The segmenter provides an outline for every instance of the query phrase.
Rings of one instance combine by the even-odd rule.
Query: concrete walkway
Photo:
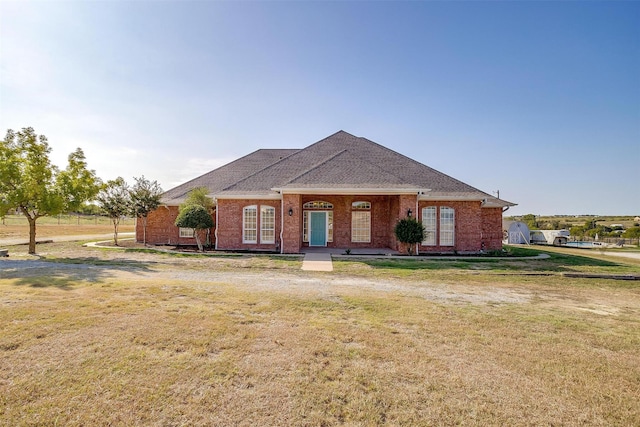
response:
[[[312,252],[306,254],[303,260],[302,267],[301,269],[307,271],[325,271],[329,272],[333,271],[332,258],[330,253]]]

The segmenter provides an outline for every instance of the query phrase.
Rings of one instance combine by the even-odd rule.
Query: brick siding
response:
[[[419,245],[420,253],[447,253],[456,251],[460,253],[475,253],[483,249],[488,250],[499,250],[502,246],[502,208],[482,208],[480,201],[460,201],[456,202],[440,201],[436,202],[423,201],[419,202],[419,220],[422,220],[422,209],[434,205],[437,209],[437,227],[436,246]],[[440,207],[449,207],[455,209],[455,246],[439,246],[440,212]]]
[[[217,201],[218,217],[218,222],[216,231],[217,249],[224,250],[254,250],[279,251],[280,243],[280,234],[282,217],[281,212],[281,201],[265,199],[261,200],[243,200],[221,199]],[[275,208],[275,243],[269,243],[265,244],[260,242],[260,208],[263,206],[269,206]],[[257,244],[243,243],[243,209],[248,206],[257,206]]]
[[[285,194],[282,201],[266,199],[256,200],[218,199],[218,222],[216,230],[211,239],[218,242],[217,250],[256,250],[279,251],[286,253],[297,253],[309,243],[302,241],[303,204],[312,201],[324,201],[333,204],[333,242],[328,242],[326,246],[336,248],[389,248],[402,251],[407,250],[395,239],[394,228],[398,220],[406,217],[409,209],[415,218],[422,221],[422,207],[437,206],[437,222],[439,231],[440,207],[449,207],[455,209],[455,246],[419,246],[420,253],[473,253],[482,250],[499,250],[502,246],[502,208],[482,208],[479,201],[434,202],[420,201],[416,213],[416,195],[380,196],[354,195],[299,195]],[[178,214],[178,207],[159,207],[149,215],[147,223],[147,242],[151,244],[186,245],[195,245],[195,238],[179,238],[179,228],[173,224]],[[358,201],[371,202],[371,242],[351,242],[351,221],[352,203]],[[242,231],[243,208],[252,205],[258,206],[258,244],[242,243]],[[270,206],[275,208],[275,243],[260,243],[260,206]],[[138,220],[136,230],[136,239],[142,242],[142,221]],[[439,244],[439,232],[436,238]],[[292,215],[287,214],[292,209]]]
[[[162,206],[151,212],[147,218],[146,240],[148,244],[159,245],[196,245],[196,238],[181,238],[179,235],[179,227],[175,226],[175,221],[178,215],[178,206]],[[140,217],[136,223],[136,242],[143,242],[143,221]],[[206,232],[202,231],[200,234],[202,244],[205,243]],[[212,228],[211,233],[212,245],[214,242],[214,231]],[[215,215],[213,219],[215,223]]]

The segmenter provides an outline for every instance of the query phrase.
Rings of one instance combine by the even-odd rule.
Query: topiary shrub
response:
[[[413,255],[413,246],[418,243],[422,242],[425,238],[427,232],[426,232],[422,223],[414,218],[405,218],[398,221],[394,229],[395,237],[402,243],[406,245],[408,254]]]

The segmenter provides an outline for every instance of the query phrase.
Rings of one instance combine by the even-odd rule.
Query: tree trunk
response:
[[[143,243],[146,247],[146,233],[147,219],[146,217],[142,217],[143,221]]]
[[[198,229],[194,229],[194,234],[199,252],[203,252],[203,249],[201,241],[200,243],[199,232],[198,234],[199,230]]]
[[[25,213],[26,218],[27,217],[29,225],[29,244],[28,253],[31,254],[35,254],[36,252],[36,219],[38,218],[33,218],[27,213]]]
[[[408,255],[411,256],[413,255],[413,244],[409,243],[407,243],[406,246]]]
[[[112,218],[112,221],[114,225],[114,242],[115,246],[118,246],[118,226],[119,218]]]

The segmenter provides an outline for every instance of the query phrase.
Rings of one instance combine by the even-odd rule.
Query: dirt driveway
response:
[[[489,304],[494,303],[521,303],[529,301],[532,297],[532,293],[522,290],[487,286],[483,287],[432,283],[397,279],[369,279],[334,273],[316,273],[293,270],[261,269],[249,271],[240,264],[235,268],[216,269],[214,260],[191,259],[171,260],[167,262],[148,254],[134,254],[133,259],[128,253],[126,259],[116,256],[112,260],[113,264],[96,264],[94,259],[88,263],[65,263],[40,260],[22,260],[0,259],[0,278],[26,278],[31,276],[68,277],[72,280],[104,281],[108,279],[135,282],[181,283],[195,285],[201,285],[205,288],[217,283],[234,285],[248,290],[281,292],[330,298],[338,293],[360,291],[376,291],[419,296],[432,301],[455,303]]]
[[[481,282],[458,280],[453,281],[439,278],[416,279],[410,276],[403,278],[387,275],[381,276],[352,274],[348,271],[326,273],[300,271],[300,258],[293,258],[289,261],[277,261],[267,257],[236,256],[232,257],[177,257],[154,253],[124,251],[81,247],[73,242],[39,246],[40,258],[13,251],[10,258],[0,258],[0,279],[26,279],[30,277],[51,277],[62,283],[76,281],[103,282],[112,281],[156,283],[171,286],[186,285],[200,287],[205,291],[215,288],[215,284],[233,285],[249,291],[264,292],[280,292],[331,299],[344,293],[386,293],[420,297],[437,303],[486,305],[499,304],[543,304],[564,309],[587,311],[599,314],[611,315],[640,309],[640,296],[635,293],[618,298],[616,292],[610,289],[593,287],[583,290],[570,290],[556,284],[546,284],[558,279],[541,277],[532,282],[530,277],[515,275],[507,281],[487,279]],[[42,257],[56,257],[53,262]]]

